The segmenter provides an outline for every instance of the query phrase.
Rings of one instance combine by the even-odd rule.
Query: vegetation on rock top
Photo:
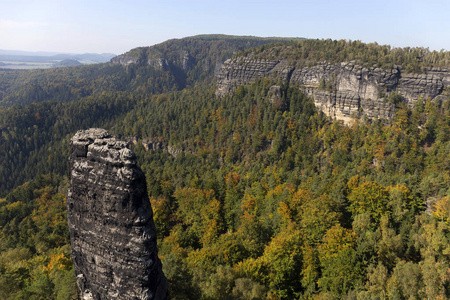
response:
[[[286,60],[305,65],[313,65],[319,62],[325,61],[331,63],[337,63],[355,61],[363,66],[368,68],[379,67],[385,69],[390,69],[396,66],[402,66],[407,72],[418,73],[423,73],[426,69],[436,67],[450,67],[450,52],[442,50],[441,51],[431,50],[421,47],[408,47],[402,48],[392,47],[388,45],[379,45],[375,43],[366,44],[359,41],[333,40],[329,39],[323,40],[306,39],[301,41],[293,41],[286,43],[280,43],[265,45],[244,50],[235,56],[249,56],[254,58],[274,60]]]

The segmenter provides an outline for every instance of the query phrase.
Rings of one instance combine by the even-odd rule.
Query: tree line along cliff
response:
[[[258,78],[266,77],[299,87],[304,92],[313,98],[316,106],[327,115],[348,122],[353,118],[365,116],[372,118],[391,118],[399,101],[403,101],[412,108],[418,100],[433,99],[448,91],[450,83],[449,57],[447,52],[433,52],[417,49],[391,49],[385,46],[371,45],[340,41],[304,41],[298,43],[267,45],[241,53],[226,61],[217,75],[217,95],[222,96],[234,90],[240,85],[249,83]]]

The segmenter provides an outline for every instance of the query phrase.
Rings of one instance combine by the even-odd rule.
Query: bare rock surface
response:
[[[137,165],[135,154],[127,147],[127,143],[117,140],[102,129],[95,128],[77,132],[71,140],[70,167],[70,180],[67,201],[67,214],[70,233],[73,260],[81,299],[143,299],[167,299],[167,281],[162,272],[162,266],[157,254],[156,231],[153,219],[153,214],[147,194],[145,176]]]
[[[313,98],[316,106],[329,116],[349,122],[354,116],[358,117],[365,115],[370,118],[389,118],[393,116],[394,110],[394,105],[388,101],[387,97],[390,93],[395,91],[400,93],[408,106],[412,107],[421,96],[425,99],[438,97],[446,86],[450,86],[450,70],[445,68],[433,68],[428,70],[423,74],[410,74],[403,71],[400,65],[387,70],[375,67],[369,68],[362,67],[355,62],[330,63],[326,62],[320,62],[312,66],[298,66],[293,62],[259,59],[248,57],[238,57],[226,60],[216,75],[218,84],[216,94],[220,97],[231,92],[239,85],[248,84],[258,78],[265,77],[275,79],[280,79],[289,84],[298,86],[307,94]]]

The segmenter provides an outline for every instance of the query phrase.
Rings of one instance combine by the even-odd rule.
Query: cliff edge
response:
[[[91,129],[83,131],[78,131],[71,140],[70,167],[70,178],[67,202],[67,215],[71,241],[72,255],[78,286],[82,299],[102,300],[107,299],[167,299],[167,280],[162,271],[162,266],[157,254],[156,231],[153,219],[153,214],[147,194],[145,177],[141,169],[137,166],[135,154],[127,147],[127,143],[117,140],[102,129]]]
[[[408,106],[413,107],[420,97],[433,99],[441,95],[445,88],[450,85],[450,69],[444,68],[434,68],[428,69],[422,74],[406,73],[400,65],[390,69],[383,69],[375,67],[369,68],[359,65],[354,61],[338,63],[319,62],[311,66],[297,65],[296,61],[261,59],[243,56],[227,59],[217,75],[217,96],[223,96],[233,91],[237,86],[251,83],[254,79],[266,77],[276,80],[280,79],[290,85],[297,86],[308,95],[312,97],[316,106],[326,114],[334,118],[350,122],[353,117],[360,117],[364,115],[370,118],[391,118],[394,113],[394,104],[388,100],[389,94],[393,92],[398,92]]]

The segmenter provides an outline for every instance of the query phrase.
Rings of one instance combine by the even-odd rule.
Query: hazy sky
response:
[[[313,0],[309,1],[301,0],[260,0],[256,1],[242,0],[220,1],[190,0],[88,0],[0,0],[0,49],[15,50],[63,52],[77,53],[94,52],[109,52],[120,54],[139,46],[149,46],[169,39],[208,33],[217,33],[237,35],[299,37],[357,40],[395,46],[419,46],[428,47],[433,50],[450,49],[450,0]]]

